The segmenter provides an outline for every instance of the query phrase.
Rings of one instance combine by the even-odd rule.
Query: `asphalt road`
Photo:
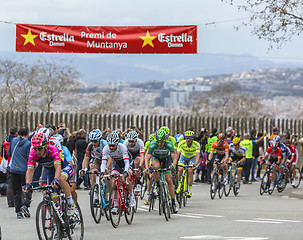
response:
[[[216,239],[220,240],[224,239],[261,240],[270,239],[274,240],[281,239],[303,239],[303,196],[303,186],[299,186],[297,190],[288,185],[283,193],[274,192],[271,196],[267,194],[260,196],[259,191],[260,181],[249,185],[242,185],[238,197],[234,197],[232,193],[230,197],[220,199],[216,196],[215,200],[211,200],[209,193],[209,185],[200,183],[193,186],[193,196],[188,202],[188,206],[179,210],[178,214],[173,215],[171,219],[167,222],[162,214],[160,217],[157,211],[149,213],[147,208],[140,200],[138,210],[134,217],[133,223],[128,226],[123,216],[118,228],[114,229],[110,223],[103,217],[100,224],[96,224],[90,214],[88,191],[82,190],[78,190],[79,202],[83,212],[85,227],[85,239],[95,240],[108,239],[182,239]],[[13,208],[7,208],[6,197],[0,197],[0,222],[2,230],[2,239],[7,240],[14,240],[18,239],[27,240],[38,239],[35,227],[35,213],[37,204],[42,200],[42,193],[34,193],[32,205],[30,209],[33,217],[26,219],[17,219]]]

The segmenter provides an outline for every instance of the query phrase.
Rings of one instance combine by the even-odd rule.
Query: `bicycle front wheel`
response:
[[[222,176],[223,178],[222,174],[220,178],[219,177],[220,180],[218,182],[218,194],[219,198],[223,198],[222,197],[224,193],[223,194],[224,190],[224,186],[223,188],[224,185],[222,181]]]
[[[92,217],[93,217],[95,222],[99,224],[102,216],[101,211],[102,211],[101,206],[102,203],[101,202],[99,190],[99,185],[97,184],[95,184],[91,190],[90,195],[90,205]]]
[[[211,182],[210,189],[210,193],[211,199],[214,199],[215,197],[218,185],[218,174],[215,172],[212,177]]]
[[[74,199],[76,208],[74,215],[68,217],[69,234],[73,240],[83,240],[84,238],[84,223],[82,213],[79,204]]]
[[[39,204],[36,211],[36,228],[38,236],[39,239],[42,240],[46,239],[47,240],[52,240],[57,232],[57,226],[60,226],[60,222],[57,222],[57,218],[55,218],[53,209],[48,201],[43,201],[39,203]]]
[[[301,173],[299,168],[297,166],[295,169],[296,174],[297,175],[293,176],[293,180],[291,181],[295,181],[295,184],[291,184],[293,188],[297,188],[300,184],[301,180]]]
[[[130,204],[130,195],[128,191],[126,189],[126,197],[125,195],[126,203],[125,202],[126,206],[125,217],[127,223],[130,224],[132,223],[134,215],[134,207],[131,207]]]
[[[117,187],[118,186],[113,186],[110,193],[109,209],[110,219],[113,227],[116,228],[118,227],[120,222],[121,216],[121,196],[119,195],[119,191]]]
[[[160,186],[160,192],[161,204],[162,208],[166,221],[168,221],[170,217],[170,208],[168,198],[168,196],[164,185],[161,181]]]
[[[260,195],[263,195],[264,193],[264,192],[268,191],[270,179],[269,172],[267,172],[269,171],[265,172],[262,178],[260,188]]]
[[[229,196],[233,183],[233,177],[230,171],[228,173],[228,182],[227,184],[223,186],[224,191],[224,195],[227,197]]]

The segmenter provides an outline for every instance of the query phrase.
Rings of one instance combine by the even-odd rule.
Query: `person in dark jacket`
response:
[[[1,171],[1,168],[0,171],[0,195],[3,196],[7,195],[7,174]]]
[[[29,135],[29,131],[28,127],[21,127],[18,132],[19,137],[13,138],[9,148],[8,155],[12,157],[9,165],[10,167],[10,174],[11,174],[14,197],[15,210],[17,214],[17,218],[23,218],[22,211],[25,217],[31,217],[28,209],[30,204],[30,196],[25,196],[21,188],[25,185],[25,177],[27,169],[28,160],[31,146],[31,142],[28,139]]]
[[[77,162],[78,162],[77,166],[76,185],[78,189],[79,189],[83,179],[80,180],[79,177],[79,170],[83,169],[82,168],[82,165],[86,150],[87,146],[88,146],[88,142],[86,139],[86,132],[84,129],[80,129],[78,132],[77,137],[76,135],[75,147],[77,154]],[[87,173],[84,177],[84,185],[85,189],[89,189],[89,185],[88,176]]]
[[[18,136],[18,128],[14,126],[10,128],[10,134],[8,134],[2,145],[1,152],[1,156],[6,159],[8,160],[8,165],[9,163],[11,158],[12,157],[8,156],[8,150],[12,139]],[[12,184],[10,174],[10,170],[8,166],[7,173],[7,199],[8,207],[14,207],[14,198],[12,188]]]
[[[255,178],[255,172],[257,164],[257,160],[259,156],[259,145],[261,144],[255,144],[253,147],[253,152],[252,165],[251,180],[252,182],[254,181],[258,181]],[[257,131],[256,129],[252,129],[250,133],[250,140],[257,140],[256,134],[257,136]]]

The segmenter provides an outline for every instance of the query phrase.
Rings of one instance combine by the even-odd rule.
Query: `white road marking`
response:
[[[256,218],[257,220],[268,221],[273,221],[286,222],[299,223],[302,221],[296,220],[288,220],[278,219],[274,219],[260,218]]]
[[[147,209],[139,208],[138,206],[137,210],[145,211],[149,212],[148,211]]]
[[[208,235],[202,235],[200,236],[193,236],[179,237],[182,239],[198,239],[215,240],[227,239],[234,240],[232,239],[237,240],[266,240],[270,238],[264,237],[226,237],[222,236]]]
[[[279,224],[283,222],[273,221],[267,221],[253,220],[235,220],[233,221],[240,222],[244,222],[259,223],[266,223]]]
[[[204,217],[196,216],[188,215],[178,214],[174,214],[174,216],[184,217],[193,218],[200,218],[200,219]]]
[[[185,213],[187,214],[199,216],[206,217],[213,217],[218,218],[222,218],[225,216],[215,215],[202,214],[190,213]]]

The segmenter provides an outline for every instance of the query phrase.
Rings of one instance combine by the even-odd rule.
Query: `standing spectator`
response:
[[[253,146],[252,161],[251,179],[252,183],[254,181],[256,181],[255,176],[255,171],[257,164],[257,160],[259,156],[259,143]],[[252,129],[250,133],[250,140],[257,140],[257,131],[256,129]]]
[[[231,138],[230,136],[231,140],[235,137],[235,130],[231,127],[227,127],[226,129],[225,136],[227,136],[229,132],[231,134]]]
[[[257,144],[259,148],[259,156],[257,161],[258,167],[257,172],[256,179],[260,180],[261,178],[261,174],[260,176],[261,172],[263,163],[264,153],[265,155],[264,148],[264,139]],[[257,136],[258,139],[262,137],[262,133],[258,133]]]
[[[71,133],[73,134],[69,135],[69,137],[67,139],[66,146],[70,152],[70,153],[72,156],[75,149],[75,145],[78,133],[78,131],[74,131],[74,132]]]
[[[18,132],[19,137],[13,138],[9,148],[8,155],[11,156],[10,169],[13,189],[15,210],[17,214],[17,219],[23,218],[22,211],[25,217],[30,217],[30,214],[28,208],[30,205],[30,196],[25,196],[22,188],[25,184],[25,176],[27,169],[28,160],[31,146],[31,142],[28,139],[29,135],[29,131],[28,127],[21,127]]]
[[[231,132],[227,132],[226,139],[225,140],[228,144],[229,146],[232,142],[232,133]]]
[[[0,162],[1,160],[0,165],[0,195],[2,196],[6,196],[7,194],[7,184],[8,186],[7,181],[7,160],[2,158],[1,156],[0,158]]]
[[[251,168],[252,168],[253,147],[253,146],[262,140],[266,134],[263,134],[262,137],[257,140],[250,140],[250,134],[246,133],[245,135],[244,133],[244,141],[243,139],[240,143],[240,146],[246,147],[246,159],[244,167],[245,173],[243,182],[244,184],[249,183],[251,184],[251,181],[249,180]]]
[[[77,189],[79,189],[82,182],[79,179],[79,170],[83,169],[82,168],[82,165],[88,143],[86,140],[86,132],[84,129],[80,129],[78,132],[76,139],[75,146],[75,147],[77,154],[77,162],[78,160],[77,168],[76,183]],[[84,177],[84,185],[85,189],[89,190],[89,185],[88,176],[87,173]]]
[[[10,162],[11,158],[12,157],[8,156],[8,150],[12,139],[18,136],[18,128],[16,127],[11,127],[10,130],[10,134],[8,135],[7,136],[2,145],[1,152],[1,156],[4,158],[8,161],[8,165]],[[12,184],[10,174],[10,170],[8,166],[7,173],[7,185],[8,183],[7,190],[7,199],[8,207],[14,207],[14,200],[12,188]]]

